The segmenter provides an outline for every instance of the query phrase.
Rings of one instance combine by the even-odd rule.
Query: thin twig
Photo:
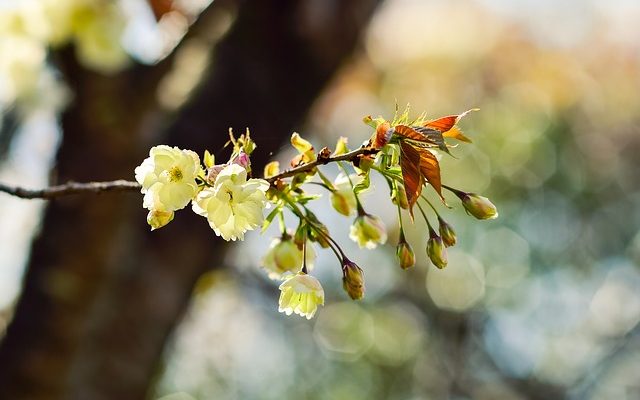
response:
[[[114,181],[81,183],[73,182],[68,182],[64,184],[41,189],[29,189],[17,186],[9,186],[0,182],[0,191],[24,199],[51,199],[63,196],[84,193],[98,193],[113,191],[113,192],[138,191],[142,188],[137,182],[122,180],[116,180]]]
[[[318,166],[340,161],[348,161],[353,162],[361,155],[370,155],[378,153],[380,151],[372,147],[362,147],[358,149],[338,156],[322,157],[318,156],[317,160],[285,171],[266,180],[271,184],[279,179],[290,177],[300,173],[309,171]]]
[[[69,195],[85,193],[91,193],[98,194],[104,192],[114,192],[137,191],[141,189],[141,185],[134,181],[120,180],[113,181],[80,183],[76,182],[68,182],[64,184],[41,189],[29,189],[18,186],[11,186],[0,182],[0,191],[10,195],[25,199],[51,199]],[[278,180],[293,176],[303,172],[307,172],[320,165],[341,161],[348,161],[353,162],[361,155],[367,155],[376,154],[379,150],[369,147],[362,147],[358,149],[341,155],[330,157],[318,155],[317,160],[285,171],[266,180],[272,184]]]

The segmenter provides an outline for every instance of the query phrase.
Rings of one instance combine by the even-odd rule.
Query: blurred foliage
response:
[[[417,266],[404,272],[394,263],[394,234],[386,248],[368,254],[353,247],[347,250],[365,271],[368,291],[364,302],[351,302],[340,290],[340,269],[323,250],[316,268],[327,289],[327,304],[312,322],[287,318],[274,312],[273,285],[255,269],[269,241],[253,235],[224,262],[234,267],[203,278],[184,323],[176,333],[157,386],[158,396],[184,391],[199,399],[285,398],[326,399],[390,399],[455,398],[494,399],[547,398],[638,398],[640,295],[639,175],[640,77],[640,49],[623,27],[640,8],[622,4],[608,8],[599,2],[573,2],[572,12],[554,10],[568,20],[544,19],[555,4],[524,2],[521,8],[498,1],[464,2],[389,0],[374,18],[365,40],[366,48],[347,65],[316,104],[305,131],[328,145],[347,135],[354,147],[371,133],[359,118],[366,115],[393,115],[393,99],[434,116],[457,113],[476,106],[482,108],[461,123],[475,144],[451,150],[458,159],[443,158],[444,178],[453,185],[489,196],[501,211],[499,220],[473,224],[459,207],[443,214],[456,228],[460,245],[450,252],[449,267],[437,271],[426,259],[426,226],[409,226],[407,234],[417,253]],[[364,199],[366,206],[391,224],[396,214],[380,201],[386,195],[385,182],[374,182],[380,190]],[[349,234],[333,210],[318,206],[317,211],[338,239]]]

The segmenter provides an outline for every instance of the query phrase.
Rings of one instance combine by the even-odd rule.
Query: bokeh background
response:
[[[128,178],[153,143],[216,150],[226,141],[227,127],[250,128],[262,155],[253,162],[262,165],[271,155],[284,162],[294,154],[285,142],[294,129],[322,147],[345,135],[354,147],[372,134],[361,121],[364,115],[392,117],[396,104],[435,117],[480,108],[462,121],[462,127],[475,143],[458,147],[442,161],[444,183],[490,197],[501,211],[498,220],[476,221],[465,214],[454,198],[443,216],[456,228],[459,244],[450,250],[448,268],[437,271],[426,257],[427,228],[418,222],[407,230],[418,259],[416,267],[403,272],[393,258],[399,230],[384,181],[373,180],[377,189],[363,198],[366,210],[385,219],[390,243],[372,251],[359,250],[348,238],[349,221],[335,213],[324,199],[312,207],[366,274],[366,299],[352,303],[342,291],[340,269],[329,251],[320,250],[315,272],[325,287],[326,303],[312,321],[277,313],[278,287],[258,267],[274,231],[249,234],[245,243],[220,244],[202,221],[183,212],[167,228],[148,234],[138,194],[86,195],[45,203],[0,195],[0,320],[4,338],[0,347],[0,393],[3,398],[306,399],[640,399],[640,78],[640,4],[635,1],[388,0],[384,1],[152,1],[156,16],[145,1],[105,2],[86,0],[12,2],[0,0],[0,181],[32,188],[55,182]],[[63,24],[61,8],[82,2],[86,12],[74,16],[73,31],[62,41],[42,20]]]

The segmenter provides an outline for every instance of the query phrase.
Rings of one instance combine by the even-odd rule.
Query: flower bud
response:
[[[240,151],[231,161],[231,163],[239,165],[248,170],[250,169],[251,162],[250,161],[249,155],[243,151]]]
[[[442,238],[437,235],[433,230],[431,230],[429,239],[427,245],[427,254],[432,263],[439,269],[443,269],[447,264],[447,253]]]
[[[356,175],[348,176],[343,174],[339,174],[332,186],[334,189],[331,194],[330,200],[333,207],[337,212],[346,216],[349,216],[354,214],[357,208],[357,200],[350,182],[356,182],[363,180]]]
[[[211,166],[215,165],[215,157],[207,150],[205,150],[203,160],[204,165],[208,168],[213,167]]]
[[[211,167],[207,169],[207,181],[212,184],[215,184],[216,179],[218,175],[227,165],[225,164],[217,164],[219,165],[214,165]]]
[[[380,149],[390,141],[393,134],[394,130],[389,123],[385,121],[377,126],[376,131],[373,137],[372,144],[375,149]]]
[[[498,212],[495,206],[488,198],[472,193],[456,192],[467,212],[476,218],[481,220],[488,219],[494,219],[498,217]]]
[[[160,228],[166,225],[173,220],[174,216],[174,212],[172,211],[167,212],[167,211],[152,210],[148,212],[147,221],[150,226],[152,231]]]
[[[356,300],[363,298],[365,290],[363,271],[354,263],[345,257],[342,264],[343,278],[343,288],[351,298],[351,299]]]
[[[341,137],[338,139],[335,150],[333,154],[335,156],[344,154],[348,153],[349,149],[348,150],[347,143],[348,141],[346,137]]]
[[[405,189],[402,185],[396,185],[393,190],[392,192],[391,199],[393,203],[394,204],[398,205],[402,208],[405,209],[409,209],[409,205]]]
[[[354,214],[356,207],[356,203],[355,196],[351,190],[346,191],[335,190],[337,191],[332,192],[330,199],[331,199],[331,203],[334,209],[341,214],[347,216]]]
[[[265,179],[268,179],[280,173],[279,166],[279,162],[277,161],[272,161],[267,164],[264,168],[264,172],[263,174]]]
[[[455,245],[457,241],[456,235],[454,230],[451,225],[446,222],[442,218],[438,217],[439,223],[439,232],[443,242],[446,247],[450,247]]]
[[[362,155],[358,157],[357,162],[357,168],[363,172],[368,172],[374,164],[375,160],[373,156],[369,155]]]
[[[354,241],[357,242],[360,248],[374,249],[379,244],[384,244],[387,239],[386,227],[380,218],[363,212],[363,213],[356,218],[350,229],[350,233],[349,237]]]
[[[411,246],[404,240],[403,236],[398,244],[396,250],[396,256],[399,262],[400,267],[405,270],[415,265],[416,260],[415,258],[415,254]]]
[[[247,128],[245,134],[240,136],[242,137],[241,138],[242,148],[247,155],[251,155],[256,148],[257,146],[255,142],[250,138],[250,133],[249,128]]]
[[[301,271],[303,263],[303,253],[302,246],[297,244],[290,235],[283,235],[283,238],[277,238],[273,240],[269,249],[262,260],[262,265],[268,274],[269,278],[276,280],[281,279],[288,274]],[[307,242],[306,251],[306,259],[305,264],[308,271],[312,270],[316,254],[311,244]]]
[[[316,155],[314,151],[314,148],[310,142],[302,138],[298,133],[294,132],[291,137],[291,143],[296,150],[301,154],[297,157],[291,162],[297,164],[304,163],[308,163],[316,160]]]

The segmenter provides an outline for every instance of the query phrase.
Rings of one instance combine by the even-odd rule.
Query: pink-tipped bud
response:
[[[218,175],[227,165],[225,164],[217,164],[219,165],[214,165],[211,167],[207,169],[207,180],[211,185],[215,184],[216,179]]]
[[[358,267],[355,263],[344,257],[342,264],[343,278],[343,287],[352,300],[357,300],[363,298],[365,290],[364,281],[364,275],[362,269]]]
[[[251,164],[250,159],[248,154],[243,151],[240,151],[231,161],[231,163],[239,165],[248,170],[249,169]]]
[[[438,268],[442,269],[446,267],[448,262],[447,257],[447,253],[446,248],[441,237],[440,237],[432,230],[430,230],[430,237],[427,244],[427,254],[432,263]]]
[[[439,217],[439,232],[443,242],[446,247],[450,247],[455,245],[457,241],[457,238],[454,230],[451,225]]]

